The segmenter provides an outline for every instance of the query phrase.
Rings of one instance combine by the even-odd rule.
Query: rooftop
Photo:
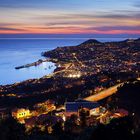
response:
[[[66,111],[69,112],[77,112],[79,108],[83,107],[84,108],[92,109],[96,108],[100,106],[97,102],[93,102],[82,100],[78,100],[74,102],[66,102],[65,107],[66,107]]]

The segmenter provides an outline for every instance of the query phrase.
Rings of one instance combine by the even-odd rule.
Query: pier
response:
[[[31,63],[20,66],[14,68],[16,69],[19,70],[17,69],[28,68],[33,66],[37,66],[44,62],[49,62],[51,60],[48,58],[44,60],[40,59],[38,61]]]

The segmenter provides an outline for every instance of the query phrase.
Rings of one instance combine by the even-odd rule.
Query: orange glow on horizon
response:
[[[109,30],[105,31],[91,30],[81,29],[72,28],[68,29],[54,29],[56,30],[50,29],[38,29],[22,30],[23,31],[17,30],[10,30],[0,31],[0,34],[124,34],[122,33],[131,34],[140,34],[140,30]]]

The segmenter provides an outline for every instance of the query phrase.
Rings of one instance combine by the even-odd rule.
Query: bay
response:
[[[41,55],[42,52],[51,50],[56,48],[57,47],[68,46],[77,45],[89,39],[87,38],[11,38],[13,39],[8,38],[2,39],[1,37],[0,42],[0,85],[12,84],[16,82],[20,82],[28,79],[39,78],[45,75],[47,75],[53,72],[56,67],[54,66],[56,65],[51,62],[46,62],[41,64],[41,65],[34,67],[26,68],[18,70],[15,69],[16,66],[19,66],[37,61],[39,59],[44,59]],[[98,38],[96,39],[103,42],[110,41],[115,41],[124,40],[124,38]]]

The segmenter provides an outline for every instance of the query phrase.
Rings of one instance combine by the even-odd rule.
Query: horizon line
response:
[[[18,38],[12,37],[4,37],[0,38],[1,39],[14,39],[12,40],[17,39],[83,39],[96,38],[125,38],[132,39],[136,39],[139,37],[64,37],[66,38],[62,37],[50,37],[44,38],[36,37],[38,38],[34,37],[35,38],[27,37],[16,37]]]

